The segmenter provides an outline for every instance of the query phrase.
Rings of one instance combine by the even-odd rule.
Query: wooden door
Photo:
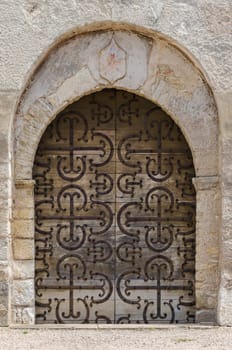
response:
[[[195,194],[192,182],[194,170],[191,152],[180,130],[170,118],[158,107],[145,99],[126,92],[113,90],[105,90],[83,98],[60,113],[47,129],[40,142],[35,159],[33,174],[35,181],[35,263],[36,323],[181,323],[194,322],[195,210]]]

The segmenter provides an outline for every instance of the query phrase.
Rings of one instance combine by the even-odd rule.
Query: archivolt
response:
[[[168,42],[155,36],[149,38],[135,33],[119,30],[115,31],[97,32],[78,35],[55,49],[50,54],[37,70],[24,94],[17,113],[14,126],[15,133],[14,137],[15,171],[17,179],[26,179],[31,178],[31,171],[35,152],[41,136],[49,123],[54,119],[56,115],[68,105],[84,95],[106,88],[123,89],[145,97],[162,107],[174,120],[182,130],[192,150],[197,175],[217,175],[217,112],[215,102],[208,86],[199,71],[186,56]],[[107,55],[115,54],[115,62],[109,63]]]

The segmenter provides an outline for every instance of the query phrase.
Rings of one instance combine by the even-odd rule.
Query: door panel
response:
[[[105,90],[86,97],[66,108],[50,125],[43,136],[37,151],[33,172],[35,182],[35,238],[36,246],[35,259],[36,319],[37,323],[147,323],[164,322],[185,323],[194,321],[195,213],[195,194],[192,182],[194,169],[190,150],[180,130],[168,116],[158,107],[146,100],[129,93],[115,90]]]

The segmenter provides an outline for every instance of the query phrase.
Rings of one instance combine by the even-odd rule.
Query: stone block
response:
[[[215,262],[210,264],[206,261],[202,262],[202,264],[198,261],[196,265],[196,282],[205,282],[210,284],[214,284],[216,279],[217,279],[218,273],[218,264],[216,260]],[[211,274],[209,274],[209,273],[209,268],[211,272]]]
[[[0,326],[1,324],[1,319],[5,317],[8,313],[8,309],[7,305],[5,305],[1,303],[0,304]]]
[[[7,297],[8,295],[8,282],[6,281],[0,281],[0,298],[3,297]]]
[[[8,162],[10,158],[10,149],[8,135],[7,133],[4,133],[0,131],[0,150],[1,148],[0,157],[0,162],[3,163]]]
[[[6,177],[1,178],[0,176],[0,197],[1,209],[3,209],[7,210],[9,206],[10,202],[10,184],[10,180]],[[9,218],[9,214],[7,217]]]
[[[232,91],[229,91],[225,92],[224,90],[223,94],[218,95],[218,105],[220,112],[221,110],[221,115],[223,112],[223,117],[220,121],[221,130],[223,134],[223,145],[225,142],[225,140],[231,144],[232,129],[231,110]],[[229,151],[229,149],[226,145],[225,151],[226,149]],[[227,152],[230,153],[232,153],[231,152]]]
[[[119,46],[118,45],[114,38],[112,38],[106,47],[102,49],[102,50],[99,54],[99,71],[102,78],[107,80],[112,83],[113,83],[118,80],[123,78],[124,75],[125,77],[126,71],[126,59],[127,53]]]
[[[215,283],[213,284],[207,281],[198,282],[197,280],[196,285],[196,299],[197,299],[196,303],[197,309],[202,309],[207,308],[207,309],[211,308],[211,309],[216,307],[217,303],[217,284]]]
[[[224,192],[224,196],[222,198],[222,205],[223,221],[230,225],[231,225],[232,221],[232,196],[227,194],[229,194],[229,192],[228,191],[226,195]]]
[[[2,261],[7,260],[8,256],[8,243],[7,238],[6,236],[2,237],[0,235],[0,261]]]
[[[214,309],[204,309],[202,310],[197,310],[196,313],[196,322],[202,324],[215,325],[216,323],[216,313]]]
[[[33,239],[34,237],[34,220],[29,220],[23,219],[19,220],[15,219],[13,222],[12,227],[14,237],[19,238],[29,238]]]
[[[17,260],[32,260],[34,257],[34,240],[30,239],[23,239],[15,238],[13,242],[13,250],[14,258]]]
[[[198,176],[214,176],[218,171],[218,162],[217,151],[214,149],[210,150],[193,150],[192,153],[194,162],[195,170]],[[195,133],[197,133],[198,132],[196,128]]]
[[[218,314],[217,318],[220,325],[224,326],[226,325],[228,326],[232,326],[232,302],[231,304],[232,296],[232,288],[228,288],[221,286],[221,287],[219,291],[218,302]],[[222,276],[222,282],[224,282],[224,276]]]
[[[13,297],[12,304],[16,306],[30,306],[34,304],[34,280],[32,279],[28,279],[30,280],[14,280],[13,283]]]
[[[8,263],[7,259],[6,261],[0,261],[0,281],[7,281],[9,276]]]
[[[0,302],[0,326],[7,326],[8,324],[8,303],[4,303]]]
[[[126,54],[126,58],[127,62],[126,72],[125,76],[121,79],[117,81],[116,85],[120,88],[134,89],[135,90],[140,88],[144,83],[147,78],[148,74],[148,69],[147,65],[142,64],[148,61],[149,54],[151,47],[150,43],[146,40],[140,36],[129,33],[119,31],[115,33],[115,38],[122,48]]]
[[[29,220],[34,218],[34,208],[32,207],[23,207],[23,200],[21,203],[21,207],[18,207],[14,208],[13,213],[13,218],[16,219],[25,219]]]
[[[1,217],[0,224],[0,234],[1,236],[5,236],[9,234],[10,229],[10,225],[9,221],[10,217],[10,209],[7,204],[5,207],[0,207],[0,219]]]
[[[15,190],[14,203],[15,208],[23,209],[24,208],[33,208],[34,204],[33,197],[33,188],[22,188]]]
[[[12,320],[13,324],[18,324],[33,325],[34,323],[34,308],[32,307],[14,307],[12,311]]]
[[[0,128],[0,132],[4,132],[6,136],[9,131],[11,120],[11,118],[9,118],[9,115],[14,112],[15,105],[17,93],[12,91],[5,91],[7,92],[1,91],[0,96],[0,121],[1,119]]]
[[[9,159],[8,161],[2,162],[0,162],[0,178],[5,180],[9,180],[10,176],[10,168]]]
[[[13,261],[12,268],[12,272],[14,280],[21,279],[33,279],[34,277],[34,260],[21,260],[23,261],[18,260],[17,261]]]
[[[96,81],[93,78],[88,68],[84,67],[74,75],[65,80],[57,90],[56,93],[52,94],[48,96],[48,102],[54,105],[66,105],[70,102],[75,100],[76,97],[84,93],[85,90],[90,91],[96,89],[97,85]]]

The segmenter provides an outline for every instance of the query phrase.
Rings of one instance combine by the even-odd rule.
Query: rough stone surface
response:
[[[0,326],[6,326],[8,322],[8,298],[6,297],[0,297]]]
[[[127,64],[126,60],[127,56],[126,52],[122,49],[118,45],[114,38],[112,38],[108,45],[100,52],[99,57],[99,69],[100,75],[111,83],[113,83],[118,80],[122,78],[126,73]]]
[[[8,288],[8,282],[5,277],[7,276],[2,276],[0,275],[1,280],[0,281],[0,326],[7,326],[8,324],[8,293],[9,295]],[[1,264],[0,267],[2,266]]]
[[[176,48],[170,43],[165,42],[157,37],[147,38],[138,34],[121,30],[104,32],[96,32],[78,36],[58,47],[47,59],[36,73],[30,86],[21,102],[15,122],[15,157],[16,189],[14,193],[14,208],[13,213],[15,237],[23,237],[32,234],[31,228],[25,228],[25,223],[30,220],[33,225],[33,197],[31,176],[35,152],[42,134],[55,115],[67,105],[83,95],[104,87],[113,87],[131,90],[152,100],[168,112],[182,129],[192,150],[198,184],[197,191],[198,204],[197,209],[197,242],[196,265],[196,286],[197,310],[208,310],[210,315],[214,315],[211,322],[215,322],[216,316],[218,280],[218,262],[219,258],[218,237],[219,208],[218,204],[218,191],[213,180],[218,173],[218,138],[216,106],[207,83],[193,64]],[[33,252],[28,244],[30,240],[14,238],[13,249],[15,259],[33,259]],[[212,220],[208,220],[209,212],[215,214]],[[139,66],[139,74],[133,74]],[[209,211],[203,211],[206,204]],[[113,63],[112,72],[109,68]],[[213,277],[210,277],[213,270]]]
[[[159,327],[144,329],[114,329],[108,328],[72,329],[68,328],[62,329],[47,329],[49,328],[38,329],[24,328],[27,326],[23,325],[19,329],[5,328],[0,329],[1,347],[6,350],[36,350],[40,349],[59,350],[88,350],[93,348],[96,350],[108,349],[109,350],[118,350],[116,349],[129,350],[139,349],[148,350],[152,349],[161,350],[165,349],[180,350],[194,350],[198,349],[213,350],[229,350],[232,342],[232,336],[228,327],[184,327],[180,326],[174,327]]]
[[[6,304],[5,306],[2,302],[0,305],[0,319],[6,318],[4,317],[7,316],[8,312],[8,309]]]
[[[25,260],[19,261],[21,260],[16,260],[13,262],[12,271],[13,276],[14,280],[18,280],[19,279],[23,280],[28,279],[33,279],[34,275],[34,259],[32,260]]]
[[[14,237],[21,238],[29,238],[33,239],[34,237],[34,222],[33,220],[19,219],[15,219],[12,225],[12,230]]]
[[[0,297],[4,297],[8,296],[8,285],[7,281],[1,281],[0,284]]]
[[[232,87],[231,70],[231,22],[232,18],[231,1],[227,0],[210,1],[200,0],[193,1],[185,0],[181,1],[169,0],[146,0],[142,2],[138,0],[129,1],[112,1],[102,0],[88,1],[56,0],[52,2],[38,1],[22,1],[18,2],[2,0],[1,5],[2,20],[1,27],[5,29],[1,31],[1,39],[6,46],[1,46],[1,63],[0,78],[4,90],[21,88],[29,71],[38,59],[55,40],[65,33],[92,22],[107,21],[123,22],[142,26],[159,32],[171,37],[185,47],[194,54],[219,90],[228,90]],[[8,30],[6,29],[5,23],[9,23]],[[223,75],[227,79],[220,79]],[[19,48],[21,54],[18,56]]]
[[[32,293],[33,288],[31,287],[34,285],[34,281],[29,279],[30,280],[16,280],[14,281],[13,290],[13,297],[12,304],[16,306],[20,306],[23,307],[28,306],[32,306],[33,304],[33,294],[35,293]]]
[[[7,242],[8,244],[6,237],[0,237],[0,260],[7,260],[8,254],[8,247]]]
[[[34,320],[34,308],[32,307],[17,307],[17,306],[13,309],[12,322],[15,324],[33,324]]]
[[[0,4],[0,79],[1,83],[0,98],[0,252],[0,294],[4,294],[4,302],[0,302],[0,324],[6,325],[8,317],[4,310],[8,304],[8,277],[25,280],[30,277],[33,264],[33,244],[31,227],[34,215],[31,183],[15,190],[14,178],[30,181],[33,161],[38,142],[48,124],[61,109],[84,94],[110,86],[135,91],[161,105],[182,129],[192,150],[197,176],[202,177],[218,176],[219,182],[218,187],[212,189],[209,181],[198,190],[197,217],[197,277],[199,306],[203,308],[198,315],[201,320],[211,313],[212,319],[217,312],[217,321],[223,325],[232,325],[232,237],[231,233],[232,221],[232,120],[231,116],[232,86],[232,0],[131,0],[110,1],[106,0],[56,0],[52,1],[26,0],[2,0]],[[113,73],[99,71],[99,54],[109,43],[112,38],[111,28],[115,31],[114,38],[119,48],[127,54],[119,56],[123,65]],[[10,323],[34,323],[33,308],[18,306],[9,317]],[[71,36],[87,32],[73,40],[68,40]],[[6,258],[11,261],[9,269],[5,267]],[[25,255],[32,266],[24,265]],[[13,257],[20,260],[14,266]],[[18,150],[15,158],[12,149]],[[204,251],[207,256],[207,262],[203,257]],[[43,65],[34,73],[43,60]],[[15,221],[11,227],[12,216]],[[66,39],[65,45],[60,43]],[[53,49],[58,44],[58,50]]]
[[[0,282],[0,326],[7,326],[8,324],[8,301],[8,270],[7,272],[5,268],[5,272],[4,275],[1,271],[0,276],[0,280],[1,278],[2,282]],[[1,269],[1,264],[0,267]],[[4,281],[6,282],[3,282]]]
[[[173,46],[156,37],[150,38],[125,31],[119,30],[117,31],[99,32],[78,36],[70,41],[66,42],[50,55],[35,76],[29,89],[22,100],[15,124],[15,172],[18,179],[30,179],[35,152],[35,148],[48,124],[60,110],[83,95],[105,87],[112,87],[125,89],[141,94],[159,104],[176,122],[181,128],[192,150],[197,176],[212,176],[217,173],[218,159],[218,141],[217,116],[215,103],[207,85],[194,65],[178,50]],[[114,49],[125,55],[126,64],[125,73],[119,72],[119,76],[106,79],[102,77],[101,64],[102,54],[111,44],[114,39]],[[19,196],[19,203],[23,197]]]
[[[13,255],[16,260],[32,260],[34,257],[34,240],[30,239],[21,239],[15,238],[13,242]]]
[[[8,261],[0,261],[0,280],[2,281],[6,281],[8,278]]]

